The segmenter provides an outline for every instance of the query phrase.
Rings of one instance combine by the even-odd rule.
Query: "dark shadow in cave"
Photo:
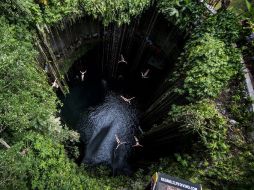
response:
[[[105,94],[106,84],[97,66],[99,61],[98,51],[98,45],[95,48],[89,51],[83,56],[79,59],[74,62],[72,66],[67,73],[68,77],[68,84],[70,92],[66,97],[62,99],[64,105],[61,111],[61,115],[65,123],[71,128],[76,129],[77,123],[80,119],[80,114],[87,110],[88,108],[99,104],[103,101]],[[88,71],[84,75],[84,79],[82,82],[80,70],[81,72]]]

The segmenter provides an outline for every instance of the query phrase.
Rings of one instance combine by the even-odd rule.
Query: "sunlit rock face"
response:
[[[134,137],[138,123],[136,111],[130,104],[126,102],[118,95],[110,93],[105,97],[104,103],[94,108],[89,112],[87,117],[82,122],[83,127],[81,131],[82,135],[82,139],[85,143],[86,147],[83,162],[91,164],[99,164],[103,163],[111,166],[114,174],[121,173],[129,174],[130,172],[128,161],[132,151],[132,146],[135,142]],[[117,149],[117,144],[116,135],[122,143]]]

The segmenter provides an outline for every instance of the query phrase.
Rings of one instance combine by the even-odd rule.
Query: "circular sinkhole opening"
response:
[[[161,155],[170,154],[170,151],[161,150],[155,155],[151,155],[151,150],[152,146],[147,142],[139,139],[142,135],[143,131],[149,129],[155,122],[147,124],[143,121],[143,117],[147,110],[153,103],[165,79],[173,69],[175,59],[179,54],[184,42],[181,34],[177,33],[177,28],[169,25],[167,21],[159,14],[151,10],[146,13],[137,21],[130,24],[131,30],[127,30],[127,26],[119,27],[113,25],[103,29],[99,38],[86,53],[78,58],[74,61],[66,74],[66,81],[69,87],[69,92],[66,96],[61,98],[63,105],[61,112],[62,120],[66,123],[69,128],[77,130],[81,136],[80,157],[78,161],[90,164],[103,164],[110,165],[114,174],[121,173],[129,174],[133,168],[143,167],[145,162],[153,161],[159,159]],[[171,47],[170,49],[167,42],[171,42]],[[174,147],[178,147],[179,143],[175,143]],[[153,17],[152,21],[147,19]]]

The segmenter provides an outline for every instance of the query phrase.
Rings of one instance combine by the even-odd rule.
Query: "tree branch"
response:
[[[1,137],[0,139],[0,143],[5,147],[8,149],[11,148]]]

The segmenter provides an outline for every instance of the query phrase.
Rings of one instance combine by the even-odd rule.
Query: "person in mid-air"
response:
[[[55,88],[59,88],[59,86],[57,82],[57,80],[56,78],[52,84],[52,87]]]
[[[134,137],[136,144],[131,147],[143,147],[139,142],[138,138],[135,136]]]
[[[142,79],[148,79],[150,77],[148,75],[150,71],[150,69],[148,69],[144,72],[145,73],[141,72]]]
[[[118,136],[115,134],[116,142],[117,142],[117,146],[115,150],[117,150],[118,149],[120,145],[128,143],[126,142],[121,142]]]
[[[121,60],[117,62],[119,63],[123,63],[127,64],[127,63],[124,58],[122,54],[121,55]]]
[[[84,75],[86,74],[87,70],[83,71],[85,72],[80,71],[81,75],[81,80],[83,83],[84,79]]]
[[[129,99],[124,97],[124,96],[121,95],[120,97],[126,102],[130,104],[131,104],[131,100],[132,100],[136,97],[129,98]]]

